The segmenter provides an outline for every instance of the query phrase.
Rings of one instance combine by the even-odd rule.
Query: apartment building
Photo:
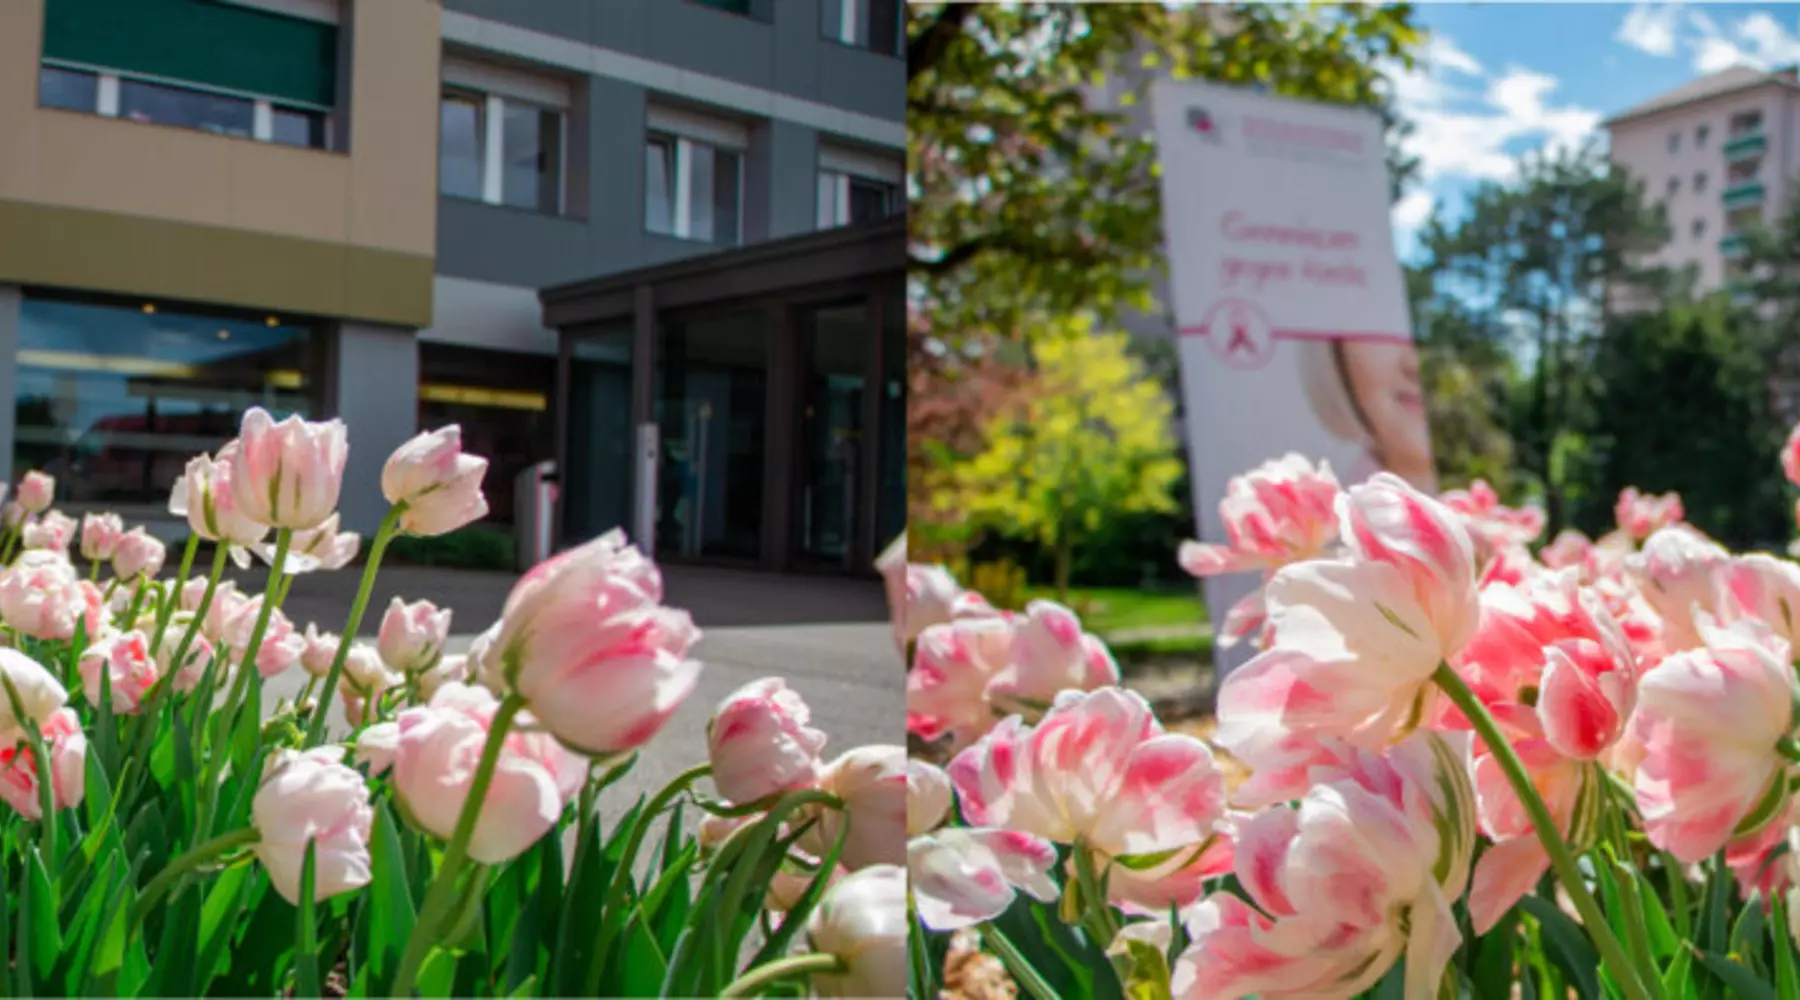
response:
[[[0,4],[0,399],[0,473],[34,465],[60,474],[71,507],[104,506],[152,517],[187,456],[228,439],[243,407],[344,418],[353,442],[344,509],[351,524],[368,528],[379,515],[378,470],[389,449],[423,426],[461,422],[469,447],[495,459],[487,486],[499,521],[511,519],[513,475],[554,454],[556,335],[542,325],[538,289],[885,217],[903,210],[904,85],[898,0],[9,0]],[[879,323],[849,331],[856,355],[876,353]],[[604,452],[570,462],[611,463]]]
[[[1693,81],[1611,117],[1603,123],[1609,135],[1611,161],[1645,183],[1647,196],[1666,210],[1670,240],[1651,261],[1673,268],[1692,268],[1699,292],[1728,288],[1741,271],[1746,231],[1773,220],[1791,198],[1796,170],[1800,170],[1800,80],[1794,67],[1772,72],[1736,66]]]

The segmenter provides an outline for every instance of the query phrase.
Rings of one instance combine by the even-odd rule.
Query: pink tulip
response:
[[[40,639],[65,640],[73,636],[78,622],[84,623],[87,636],[98,635],[103,624],[104,608],[101,591],[90,583],[80,579],[65,558],[29,560],[22,557],[13,567],[0,573],[0,617],[17,632]]]
[[[1457,659],[1457,667],[1488,704],[1491,711],[1531,734],[1543,736],[1560,754],[1580,760],[1595,760],[1618,739],[1635,704],[1640,667],[1625,634],[1596,593],[1578,587],[1573,571],[1562,571],[1519,587],[1495,586],[1483,591],[1481,625]]]
[[[38,662],[19,650],[0,646],[0,673],[18,694],[20,713],[15,713],[13,699],[0,689],[0,746],[11,746],[26,739],[25,721],[30,721],[42,728],[48,725],[52,716],[67,704],[68,694],[54,675]]]
[[[384,661],[392,669],[408,674],[421,672],[435,665],[441,656],[443,644],[448,636],[453,614],[451,609],[438,609],[431,601],[423,600],[408,604],[396,596],[391,602],[380,626],[377,647]]]
[[[909,976],[908,948],[907,871],[899,866],[877,865],[852,873],[833,885],[811,916],[807,929],[812,951],[837,956],[845,965],[844,973],[815,973],[810,981],[813,989],[820,997],[898,997],[906,994]]]
[[[236,484],[243,474],[236,460],[238,452],[234,442],[215,457],[201,455],[191,459],[171,496],[169,507],[172,513],[186,517],[192,530],[203,539],[227,545],[240,568],[247,568],[249,563],[246,549],[261,542],[268,534],[269,526],[255,517],[239,504]]]
[[[903,652],[908,638],[905,634],[907,559],[907,535],[903,530],[875,560],[874,567],[883,579],[884,589],[897,648]]]
[[[256,651],[256,667],[261,677],[270,678],[283,673],[298,663],[306,645],[304,637],[295,632],[292,622],[278,608],[270,611],[261,642]],[[255,625],[261,615],[266,595],[257,595],[235,605],[224,625],[222,641],[230,657],[241,665],[250,651],[249,644],[255,633]]]
[[[224,581],[218,585],[201,625],[201,633],[218,645],[226,644],[227,627],[238,620],[241,609],[251,598],[239,591],[234,582]]]
[[[1664,646],[1671,651],[1695,648],[1703,642],[1694,619],[1696,612],[1716,613],[1717,579],[1730,562],[1730,554],[1710,539],[1684,524],[1658,530],[1645,541],[1642,551],[1630,559],[1627,566],[1644,599],[1662,619]]]
[[[788,865],[782,865],[775,872],[764,900],[764,909],[773,914],[784,915],[796,907],[817,876],[817,872],[798,868]],[[848,874],[842,866],[836,866],[826,878],[827,891]],[[820,860],[796,851],[809,864],[817,866]]]
[[[355,736],[355,763],[368,765],[370,776],[381,776],[391,767],[398,747],[399,727],[397,722],[383,722],[366,727]]]
[[[908,793],[906,751],[901,746],[871,745],[848,750],[829,764],[823,772],[819,787],[843,800],[845,810],[820,809],[817,823],[801,842],[822,857],[848,823],[840,864],[853,871],[877,864],[903,864],[905,857]]]
[[[90,562],[102,562],[111,560],[115,548],[124,532],[123,522],[119,515],[112,513],[89,513],[83,516],[80,533],[80,554]]]
[[[84,693],[91,705],[100,705],[102,669],[108,674],[112,712],[125,715],[136,714],[144,697],[159,677],[158,663],[150,654],[148,637],[142,631],[133,631],[111,634],[93,643],[79,656],[78,667],[82,679]]]
[[[918,635],[913,664],[906,681],[908,730],[929,743],[947,739],[949,753],[958,752],[992,729],[999,719],[988,701],[988,686],[1011,661],[1014,637],[1013,620],[1003,617],[970,617],[930,626]]]
[[[1526,894],[1534,889],[1549,867],[1549,858],[1537,835],[1535,826],[1495,758],[1482,746],[1477,749],[1472,774],[1480,831],[1495,841],[1474,868],[1468,903],[1474,930],[1485,934]],[[1605,806],[1604,787],[1596,782],[1604,780],[1592,767],[1566,756],[1544,739],[1527,737],[1512,739],[1514,749],[1564,837],[1586,847],[1597,831],[1598,809]]]
[[[1800,645],[1800,568],[1795,563],[1766,554],[1757,553],[1731,559],[1716,570],[1715,585],[1719,590],[1715,603],[1722,623],[1727,624],[1745,618],[1757,619],[1767,624],[1791,646]]]
[[[87,744],[74,709],[62,708],[47,716],[41,727],[41,733],[50,762],[52,809],[58,811],[79,806],[85,794],[85,764]],[[0,798],[28,820],[42,819],[39,791],[39,769],[30,743],[18,743],[0,751]]]
[[[1787,792],[1784,760],[1775,745],[1794,728],[1793,679],[1788,644],[1762,624],[1745,619],[1725,629],[1701,622],[1702,647],[1672,654],[1644,675],[1632,727],[1643,753],[1635,774],[1635,788],[1649,841],[1685,862],[1699,862],[1724,846],[1746,820],[1768,819]]]
[[[1538,555],[1543,564],[1553,569],[1574,567],[1582,569],[1584,579],[1591,579],[1595,569],[1593,557],[1594,543],[1576,529],[1564,529]]]
[[[907,799],[907,837],[917,837],[938,828],[948,816],[953,802],[953,793],[949,777],[939,768],[918,758],[908,758],[906,765]]]
[[[1010,663],[999,671],[988,687],[988,696],[1001,712],[1018,712],[1036,717],[1064,690],[1089,690],[1118,684],[1120,668],[1100,638],[1083,632],[1079,620],[1071,610],[1053,602],[1040,600],[1029,603],[1024,615],[1015,619]]]
[[[311,423],[294,414],[278,423],[261,407],[253,407],[243,415],[239,437],[221,452],[221,459],[232,462],[231,487],[239,510],[254,521],[277,528],[308,530],[320,526],[337,508],[348,450],[345,425],[340,419]]]
[[[1164,860],[1139,868],[1115,865],[1107,879],[1108,898],[1114,907],[1134,916],[1166,918],[1172,908],[1185,909],[1201,900],[1210,884],[1233,871],[1234,849],[1229,834],[1223,830],[1196,849],[1175,852]]]
[[[1006,830],[949,828],[911,839],[907,845],[907,871],[921,921],[933,931],[949,932],[995,919],[1006,911],[1020,889],[1043,903],[1056,900],[1061,892],[1050,874],[1058,858],[1052,843],[1032,835]]]
[[[333,514],[317,527],[311,530],[294,533],[284,565],[284,573],[297,574],[321,570],[338,570],[352,562],[359,551],[361,536],[355,532],[340,531],[339,515]],[[275,546],[265,543],[256,547],[256,552],[266,563],[273,564]]]
[[[335,659],[341,640],[336,634],[319,631],[315,623],[308,623],[303,636],[305,644],[300,657],[301,666],[311,676],[323,678],[328,674],[331,663]]]
[[[1290,453],[1231,479],[1219,507],[1227,540],[1225,544],[1182,543],[1178,555],[1179,564],[1197,578],[1253,570],[1272,570],[1291,563],[1321,556],[1337,538],[1339,526],[1333,509],[1341,489],[1327,462],[1315,466],[1299,453]]]
[[[952,761],[948,769],[969,825],[1017,830],[1060,843],[1081,842],[1109,857],[1149,854],[1197,846],[1213,835],[1224,811],[1224,784],[1206,744],[1189,736],[1164,733],[1142,696],[1115,687],[1088,692],[1063,692],[1037,726],[1026,726],[1018,716],[1009,718]]]
[[[33,470],[26,473],[19,485],[16,495],[16,501],[27,513],[38,514],[48,509],[53,501],[55,489],[55,479],[41,471]]]
[[[1497,492],[1485,480],[1475,479],[1467,490],[1451,490],[1442,494],[1439,499],[1445,506],[1465,517],[1470,535],[1495,548],[1529,544],[1541,534],[1545,521],[1544,511],[1535,507],[1510,508],[1500,503]]]
[[[465,683],[474,683],[470,673],[467,655],[456,654],[442,656],[437,665],[416,675],[415,682],[419,701],[429,701],[444,684],[452,682]]]
[[[489,461],[462,453],[460,427],[454,424],[418,435],[399,447],[385,463],[381,482],[383,494],[390,504],[407,504],[398,524],[408,535],[439,536],[485,517],[489,507],[481,488]]]
[[[1800,487],[1800,424],[1797,424],[1791,431],[1782,450],[1780,458],[1783,471],[1790,482]]]
[[[764,678],[739,688],[718,706],[706,728],[713,783],[725,800],[738,804],[755,802],[786,791],[817,786],[820,774],[819,754],[827,741],[824,732],[810,727],[810,711],[803,699],[779,678]]]
[[[1615,515],[1619,529],[1628,538],[1640,541],[1663,529],[1682,522],[1685,514],[1679,494],[1672,492],[1660,495],[1641,494],[1635,487],[1626,487],[1621,491],[1615,506]]]
[[[1191,942],[1173,966],[1172,993],[1176,998],[1242,998],[1350,997],[1375,984],[1404,953],[1406,960],[1405,996],[1432,996],[1460,939],[1450,902],[1462,893],[1473,848],[1473,816],[1464,761],[1442,736],[1419,732],[1384,756],[1362,753],[1335,774],[1324,773],[1297,805],[1273,806],[1238,823],[1235,860],[1237,879],[1254,906],[1231,894],[1215,893],[1187,912],[1186,923]]]
[[[339,693],[343,701],[346,718],[354,725],[362,725],[372,721],[373,713],[383,696],[405,683],[404,676],[388,669],[373,646],[354,642],[345,658],[339,681]]]
[[[908,564],[905,575],[905,600],[901,631],[904,641],[915,641],[927,628],[963,617],[986,617],[997,613],[981,595],[963,589],[945,567]]]
[[[342,747],[323,747],[308,751],[280,750],[270,761],[252,802],[252,824],[260,835],[254,849],[277,893],[290,903],[298,903],[308,845],[314,854],[314,902],[368,885],[372,877],[370,843],[373,817],[369,791],[361,774],[341,763]]]
[[[631,750],[652,738],[693,690],[702,666],[687,656],[701,635],[686,612],[663,607],[661,576],[655,565],[615,531],[537,565],[520,580],[507,599],[491,656],[497,656],[513,687],[526,698],[539,721],[566,744],[588,753],[603,755]]]
[[[428,706],[410,708],[400,714],[393,766],[394,788],[415,821],[431,834],[448,841],[471,789],[478,760],[499,703],[486,689],[451,683],[442,688]],[[528,714],[522,713],[515,729],[508,733],[468,847],[470,857],[481,864],[496,865],[516,857],[552,829],[584,780],[586,767],[546,734],[520,731],[533,723]]]
[[[1479,612],[1475,587],[1475,565],[1471,543],[1459,517],[1433,499],[1420,493],[1394,474],[1382,473],[1351,489],[1338,501],[1343,534],[1352,551],[1360,558],[1396,567],[1410,586],[1446,658],[1458,651],[1476,627]]]
[[[116,575],[122,580],[133,580],[141,576],[147,579],[156,577],[162,570],[166,556],[165,544],[147,533],[143,527],[139,526],[126,533],[118,540],[113,559],[113,568]]]
[[[174,671],[170,682],[175,692],[186,693],[193,691],[198,685],[215,652],[211,642],[201,634],[195,634],[184,657],[184,661],[178,668],[173,665],[173,659],[180,646],[185,627],[172,624],[156,654],[158,671],[164,674]]]
[[[35,521],[26,525],[23,531],[22,542],[24,548],[29,549],[47,550],[59,553],[65,553],[75,538],[78,526],[74,519],[58,511],[51,510],[44,513]]]

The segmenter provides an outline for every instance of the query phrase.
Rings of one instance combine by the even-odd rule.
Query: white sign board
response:
[[[1429,434],[1402,273],[1394,251],[1389,214],[1389,183],[1381,123],[1372,111],[1307,103],[1209,83],[1162,80],[1153,93],[1153,114],[1161,161],[1164,223],[1171,302],[1179,343],[1191,477],[1203,540],[1225,540],[1217,506],[1231,477],[1290,451],[1326,461],[1346,487],[1384,468],[1435,491]],[[1208,601],[1214,623],[1258,582],[1252,578],[1208,581]]]

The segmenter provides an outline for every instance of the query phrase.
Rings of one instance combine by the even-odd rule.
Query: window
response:
[[[440,194],[555,215],[564,211],[564,111],[572,97],[566,83],[446,56],[440,108]]]
[[[1694,175],[1693,184],[1693,189],[1696,194],[1701,194],[1705,192],[1707,181],[1707,175],[1703,172],[1699,172]]]
[[[824,35],[844,44],[888,55],[900,55],[905,33],[903,25],[904,7],[902,0],[821,0]]]
[[[121,81],[119,92],[119,115],[132,121],[179,126],[218,134],[249,137],[255,133],[255,105],[249,100],[212,94],[201,91],[125,79]]]
[[[1679,187],[1679,179],[1676,177],[1669,177],[1667,185],[1667,196],[1672,197],[1677,194]]]
[[[1705,231],[1705,219],[1696,219],[1692,222],[1691,229],[1692,238],[1698,239],[1702,237]]]
[[[316,112],[275,107],[270,110],[270,140],[278,143],[311,148],[327,148],[325,116]]]
[[[1736,114],[1731,118],[1729,128],[1730,134],[1734,136],[1759,131],[1762,126],[1762,113],[1759,109]]]
[[[817,217],[819,229],[867,222],[900,213],[904,210],[903,181],[904,169],[900,162],[880,155],[824,145],[820,151]]]
[[[99,75],[94,73],[64,69],[52,66],[42,66],[40,70],[39,91],[39,102],[42,107],[92,112],[98,107]]]
[[[1703,148],[1707,141],[1710,131],[1710,126],[1706,124],[1702,124],[1697,127],[1695,141],[1697,148]]]
[[[1668,138],[1668,149],[1671,154],[1678,152],[1680,148],[1681,133],[1677,132],[1671,132]]]
[[[269,100],[218,92],[201,87],[149,81],[118,73],[86,71],[47,64],[40,67],[39,102],[41,106],[224,135],[319,149],[328,148],[327,116],[323,111],[277,104]]]
[[[692,0],[698,4],[741,16],[751,16],[750,0]]]
[[[645,147],[645,226],[649,232],[724,246],[735,246],[741,242],[741,217],[742,157],[739,152],[698,139],[661,132],[649,133]]]

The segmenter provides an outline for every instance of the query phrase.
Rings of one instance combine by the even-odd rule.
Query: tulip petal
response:
[[[1468,899],[1472,927],[1476,934],[1486,934],[1525,895],[1533,889],[1548,868],[1549,859],[1537,837],[1529,834],[1501,841],[1484,852],[1476,864]]]

